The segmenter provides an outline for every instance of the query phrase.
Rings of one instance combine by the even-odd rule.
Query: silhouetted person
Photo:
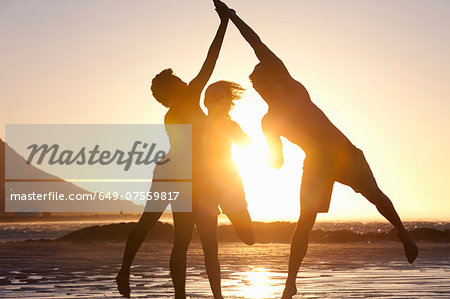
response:
[[[237,123],[231,120],[229,113],[233,105],[235,100],[239,100],[244,89],[239,84],[228,81],[220,81],[210,85],[207,89],[205,95],[205,102],[208,112],[203,133],[203,148],[205,155],[205,167],[209,177],[210,185],[208,193],[208,197],[217,201],[221,208],[223,213],[229,218],[236,232],[243,242],[249,245],[253,244],[255,240],[253,225],[247,207],[244,190],[241,177],[233,160],[231,152],[233,143],[239,146],[247,145],[252,142],[249,137],[245,134]]]
[[[326,116],[311,100],[307,91],[303,85],[291,77],[283,62],[265,45],[261,41],[257,34],[236,15],[235,11],[229,9],[229,17],[252,47],[260,62],[255,68],[250,78],[255,89],[267,103],[269,107],[267,114],[263,117],[262,127],[272,153],[271,165],[278,168],[283,164],[281,136],[298,145],[304,150],[306,157],[304,162],[300,196],[301,212],[291,243],[288,278],[286,282],[283,298],[291,298],[296,292],[296,277],[303,258],[306,254],[309,234],[315,222],[317,213],[328,212],[331,195],[334,182],[339,182],[349,186],[372,202],[381,214],[397,229],[398,235],[403,244],[407,259],[411,263],[416,259],[418,252],[417,247],[402,223],[389,198],[379,189],[362,151],[355,147],[340,130],[335,127]],[[216,7],[226,7],[221,1],[215,1]]]
[[[198,147],[201,142],[201,133],[205,119],[205,115],[200,107],[200,96],[214,69],[222,44],[229,18],[219,8],[218,12],[221,20],[219,28],[210,48],[206,59],[198,75],[188,84],[173,74],[171,69],[164,70],[153,79],[151,89],[155,99],[169,109],[164,118],[165,124],[192,124],[192,143],[193,147],[192,162],[192,177],[193,183],[192,187],[193,213],[173,212],[174,228],[174,242],[170,262],[170,272],[174,286],[176,298],[185,298],[186,260],[186,254],[190,242],[193,228],[196,224],[202,243],[210,230],[210,224],[200,220],[196,222],[196,214],[198,200],[202,195],[204,186],[202,182],[204,178],[202,159],[203,152]],[[158,212],[144,212],[139,221],[130,233],[126,245],[121,269],[116,278],[119,291],[124,297],[130,297],[129,277],[130,273],[130,267],[138,249],[148,233],[156,224],[163,213],[163,209]],[[167,130],[171,146],[169,154],[174,151],[179,151],[174,146],[176,137],[171,136],[171,130]],[[205,257],[214,255],[215,247],[204,246]],[[209,276],[211,270],[219,265],[206,265]],[[213,292],[220,292],[212,284]],[[147,204],[154,204],[149,200]],[[158,172],[157,166],[154,173]],[[207,264],[211,259],[206,259]],[[213,251],[212,255],[209,251]]]
[[[231,156],[231,147],[233,142],[244,142],[248,137],[240,129],[238,125],[229,119],[228,114],[234,100],[239,99],[242,88],[236,83],[221,81],[211,84],[207,89],[205,95],[205,104],[208,109],[208,115],[204,124],[201,147],[203,153],[205,178],[201,196],[197,198],[195,209],[196,225],[201,237],[201,242],[204,253],[206,267],[214,298],[223,298],[221,292],[221,283],[220,266],[218,256],[217,217],[220,213],[218,203],[231,221],[236,232],[244,243],[251,245],[255,242],[255,238],[252,221],[248,212],[241,180]]]

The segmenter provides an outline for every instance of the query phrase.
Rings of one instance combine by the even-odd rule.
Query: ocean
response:
[[[112,224],[121,221],[70,221],[68,222],[26,222],[4,223],[0,223],[0,242],[19,241],[31,240],[48,239],[52,240],[63,236],[71,232],[91,226]],[[393,228],[388,222],[317,222],[313,229],[319,229],[326,231],[349,230],[356,233],[379,232],[388,232]],[[441,230],[450,229],[450,222],[404,222],[408,230],[419,228],[429,228]]]

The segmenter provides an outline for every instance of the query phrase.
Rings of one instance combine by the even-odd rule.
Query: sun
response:
[[[269,161],[267,144],[261,128],[261,119],[267,111],[267,105],[254,93],[250,93],[245,95],[243,99],[237,103],[232,113],[232,117],[252,139],[252,144],[246,147],[242,148],[233,145],[232,151],[233,159],[236,164],[242,179],[250,213],[253,219],[261,221],[280,220],[293,220],[298,217],[299,205],[299,186],[301,178],[301,168],[304,155],[302,151],[296,146],[286,140],[283,140],[283,151],[285,162],[281,169],[274,169],[269,166]]]

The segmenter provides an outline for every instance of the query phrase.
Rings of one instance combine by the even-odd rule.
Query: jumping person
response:
[[[269,106],[268,113],[262,118],[262,127],[270,148],[272,157],[271,162],[274,167],[279,168],[283,163],[281,135],[304,150],[306,157],[304,162],[300,196],[301,212],[291,243],[288,275],[283,294],[283,298],[290,298],[297,293],[296,284],[296,279],[299,268],[307,250],[309,234],[315,222],[317,213],[328,212],[334,182],[338,182],[349,186],[372,202],[381,214],[396,228],[399,238],[402,242],[408,262],[413,263],[418,254],[418,248],[408,232],[403,225],[391,201],[379,188],[362,151],[355,147],[343,133],[335,127],[322,111],[312,102],[306,89],[301,83],[292,78],[281,60],[263,43],[255,32],[243,21],[236,14],[234,10],[228,9],[229,17],[252,48],[260,62],[250,76],[253,86]],[[221,1],[214,1],[216,6],[222,9],[227,6]]]

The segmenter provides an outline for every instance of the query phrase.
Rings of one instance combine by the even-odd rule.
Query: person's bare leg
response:
[[[286,280],[285,288],[282,299],[290,298],[297,293],[296,282],[296,278],[300,267],[308,247],[309,235],[314,225],[318,212],[326,212],[331,198],[334,182],[331,176],[325,172],[318,172],[314,170],[317,166],[309,162],[306,157],[304,164],[300,190],[300,205],[301,207],[300,216],[291,241],[291,246],[289,259],[288,276]]]
[[[291,298],[297,293],[296,282],[296,278],[300,267],[304,257],[307,251],[308,245],[309,235],[314,225],[316,219],[317,213],[313,212],[301,212],[297,225],[291,240],[291,246],[290,250],[289,263],[288,276],[286,282],[285,287],[282,298],[284,299]]]
[[[205,266],[212,291],[214,298],[219,299],[223,298],[221,291],[221,279],[220,266],[218,256],[218,250],[217,227],[217,216],[213,215],[215,216],[205,219],[197,220],[196,224],[202,245],[205,261]]]
[[[235,231],[238,236],[245,244],[249,245],[253,245],[255,242],[255,233],[253,223],[249,213],[247,209],[235,212],[227,213],[227,216],[232,224]]]
[[[123,257],[122,266],[117,276],[116,275],[116,280],[118,287],[119,293],[128,299],[130,296],[130,288],[129,284],[130,268],[132,263],[139,248],[147,235],[149,231],[151,231],[161,217],[162,212],[144,212],[138,222],[131,231],[129,235],[127,240]]]
[[[192,213],[184,212],[173,212],[174,226],[174,241],[170,261],[170,273],[175,291],[175,299],[186,298],[185,286],[186,276],[186,257],[188,248],[191,240],[194,223],[194,217]]]
[[[365,197],[372,203],[376,206],[377,210],[396,228],[398,235],[399,239],[402,241],[406,257],[409,263],[413,263],[416,258],[418,254],[418,250],[417,246],[407,230],[405,228],[402,222],[391,201],[379,188],[375,182],[371,182],[368,187],[361,191],[361,194]]]

